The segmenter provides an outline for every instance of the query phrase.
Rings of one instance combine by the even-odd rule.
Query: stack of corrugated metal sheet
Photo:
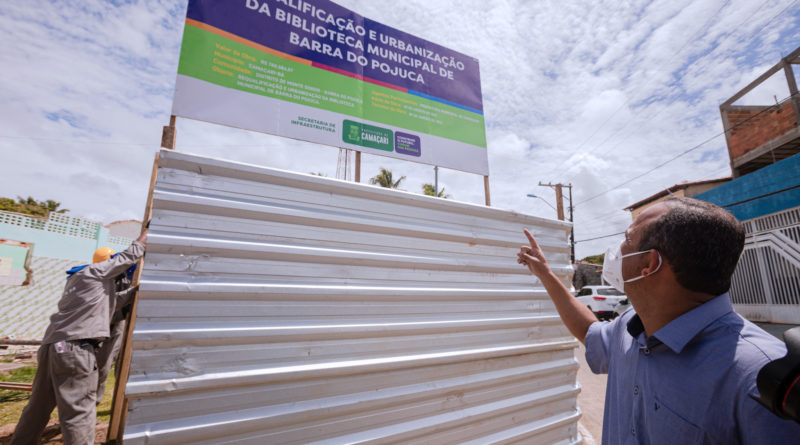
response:
[[[495,209],[336,180],[162,151],[138,306],[124,436],[124,443],[512,443],[578,443],[575,341],[562,324],[540,283],[515,261],[524,226],[533,230],[554,269],[565,282],[572,271],[568,264],[568,224]]]

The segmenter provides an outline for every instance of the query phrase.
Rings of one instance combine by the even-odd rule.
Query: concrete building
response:
[[[792,66],[800,64],[800,48],[798,48],[725,102],[720,107],[733,176],[732,181],[700,194],[696,198],[717,204],[729,210],[743,223],[747,234],[745,248],[733,278],[731,296],[737,311],[751,320],[800,324],[800,153],[800,97]],[[736,105],[738,101],[770,79],[775,80],[781,77],[785,78],[789,98],[762,105]]]
[[[714,203],[729,210],[743,223],[746,233],[745,247],[734,275],[730,292],[735,309],[744,316],[755,321],[800,324],[800,124],[800,101],[793,66],[800,64],[800,48],[798,48],[725,102],[720,107],[733,177],[677,184],[627,207],[634,218],[646,208],[672,195],[692,197]],[[784,76],[788,91],[788,98],[761,105],[739,105],[740,101],[763,83]]]
[[[800,153],[800,97],[794,72],[792,66],[800,64],[800,48],[798,48],[719,106],[725,132],[733,177],[737,178]],[[778,78],[784,76],[788,90],[788,97],[780,102],[775,95],[775,103],[759,105],[737,105],[737,102],[769,80]]]
[[[731,177],[696,181],[689,182],[687,181],[672,186],[637,202],[623,209],[631,212],[632,220],[636,218],[639,214],[649,207],[658,203],[671,196],[695,197],[700,194],[730,181]]]

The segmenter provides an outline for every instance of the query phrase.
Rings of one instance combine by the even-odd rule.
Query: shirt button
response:
[[[649,355],[650,354],[650,350],[649,348],[645,348],[644,347],[643,352],[645,355]]]
[[[634,395],[638,395],[639,391],[639,390],[638,386],[634,386],[634,387],[633,391]]]
[[[633,427],[631,427],[631,434],[634,435],[635,435],[635,428]]]

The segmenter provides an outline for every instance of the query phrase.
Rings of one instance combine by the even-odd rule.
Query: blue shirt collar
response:
[[[732,303],[727,292],[714,298],[671,321],[651,336],[656,338],[676,353],[680,353],[686,345],[709,325],[723,316],[733,311]],[[635,338],[644,332],[644,327],[637,313],[627,324],[627,332]]]

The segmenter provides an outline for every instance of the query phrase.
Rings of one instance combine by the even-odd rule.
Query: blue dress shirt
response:
[[[660,444],[681,445],[704,444],[800,444],[800,423],[779,418],[750,397],[757,394],[756,377],[761,367],[770,361],[786,355],[786,347],[783,343],[734,312],[728,293],[715,298],[675,319],[649,337],[645,334],[640,318],[632,308],[612,322],[596,322],[591,325],[585,339],[587,362],[595,374],[608,373],[602,440],[603,445],[622,444]]]

